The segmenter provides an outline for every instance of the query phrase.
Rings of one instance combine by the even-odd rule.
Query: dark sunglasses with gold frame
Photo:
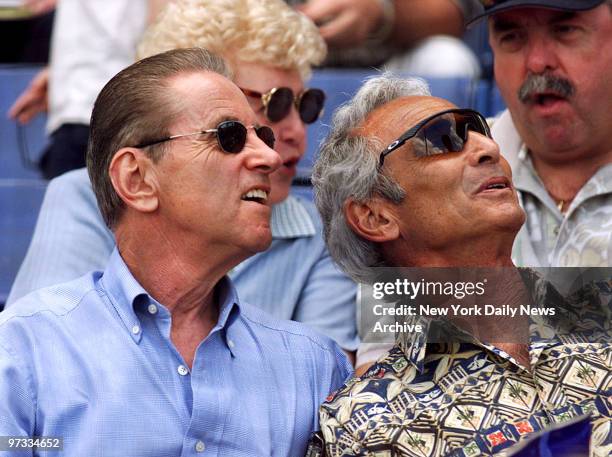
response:
[[[242,92],[246,95],[250,97],[260,98],[263,105],[264,113],[268,120],[274,123],[283,120],[289,113],[293,104],[296,108],[303,123],[310,124],[316,121],[322,115],[324,103],[326,98],[325,94],[321,89],[311,88],[306,89],[295,95],[292,89],[287,87],[276,87],[265,93],[254,91],[249,89],[241,88]]]

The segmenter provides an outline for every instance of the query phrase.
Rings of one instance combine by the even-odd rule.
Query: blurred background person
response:
[[[469,0],[288,0],[317,24],[330,49],[330,53],[325,63],[328,66],[355,67],[378,67],[384,64],[388,69],[423,76],[477,78],[481,72],[477,57],[461,39],[464,28],[464,18],[473,16],[479,5]]]
[[[49,59],[50,40],[56,0],[0,0],[0,64],[46,64]]]
[[[114,0],[110,2],[101,0],[57,0],[51,43],[50,69],[43,71],[34,78],[30,86],[16,101],[9,111],[9,115],[24,124],[41,111],[48,111],[47,132],[50,137],[49,143],[42,155],[39,166],[44,177],[50,179],[72,169],[83,167],[89,129],[88,124],[95,98],[105,83],[115,74],[134,61],[136,46],[147,24],[166,0]],[[33,2],[33,8],[48,8],[52,2]]]

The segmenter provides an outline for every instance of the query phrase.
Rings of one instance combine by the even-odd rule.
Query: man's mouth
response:
[[[500,190],[511,189],[511,184],[508,178],[504,177],[495,177],[488,180],[480,186],[476,193],[480,193],[490,191],[496,191]]]
[[[300,157],[294,157],[284,161],[278,171],[280,174],[293,178],[297,172],[297,165],[299,161]]]
[[[542,107],[550,106],[559,101],[568,101],[575,93],[575,87],[569,80],[561,76],[545,73],[547,74],[530,74],[526,79],[519,89],[517,94],[520,101],[527,104],[532,104]]]
[[[550,106],[556,102],[565,101],[568,99],[558,94],[552,93],[539,93],[533,94],[530,98],[531,103],[536,105],[545,107],[546,106]]]
[[[269,192],[265,190],[261,189],[252,189],[242,195],[241,199],[247,201],[252,201],[261,204],[266,204],[269,196]]]

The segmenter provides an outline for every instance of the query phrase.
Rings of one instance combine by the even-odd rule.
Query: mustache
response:
[[[534,94],[546,92],[547,93],[551,93],[564,98],[569,98],[573,96],[575,92],[575,86],[567,79],[549,74],[530,74],[518,90],[518,98],[521,102],[526,103],[532,98]]]

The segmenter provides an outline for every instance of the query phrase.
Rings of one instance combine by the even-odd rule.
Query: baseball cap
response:
[[[466,24],[471,24],[483,18],[499,12],[521,7],[537,7],[573,11],[582,11],[591,9],[596,7],[606,0],[478,0],[479,7],[471,9],[471,13],[470,17],[466,18]]]

